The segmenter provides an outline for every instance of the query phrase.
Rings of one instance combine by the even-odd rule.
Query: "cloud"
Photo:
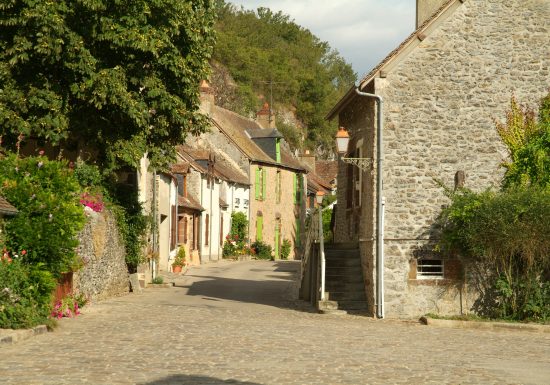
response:
[[[298,24],[308,29],[323,41],[327,41],[333,49],[338,50],[360,76],[369,71],[413,31],[415,23],[415,0],[409,0],[310,0],[233,0],[234,5],[241,5],[246,9],[256,9],[260,7],[267,7],[276,12],[281,11],[289,16]]]

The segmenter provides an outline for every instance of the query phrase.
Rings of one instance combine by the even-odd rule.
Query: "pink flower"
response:
[[[45,152],[44,150],[40,150],[39,153],[40,156],[42,156],[46,153]]]

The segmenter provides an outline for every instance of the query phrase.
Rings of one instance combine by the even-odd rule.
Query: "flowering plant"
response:
[[[10,254],[11,253],[5,246],[2,251],[2,255],[0,257],[0,261],[10,263],[15,259],[19,258],[19,255],[17,254],[13,254],[11,257]],[[20,252],[21,256],[25,256],[27,254],[27,250],[23,250]]]
[[[72,294],[55,303],[54,307],[51,314],[52,318],[60,319],[64,317],[72,318],[77,316],[77,315],[81,314],[80,309],[86,302],[87,304],[87,299],[81,294],[76,295]]]
[[[81,196],[81,198],[79,202],[83,205],[90,208],[95,212],[100,212],[102,211],[104,207],[104,203],[103,203],[100,195],[95,195],[95,196],[87,192],[84,192]]]

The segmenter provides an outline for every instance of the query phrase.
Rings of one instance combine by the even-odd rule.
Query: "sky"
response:
[[[416,0],[228,0],[236,5],[255,10],[259,7],[266,7],[275,12],[280,11],[288,15],[299,25],[308,29],[321,40],[328,42],[331,47],[337,50],[346,61],[351,64],[360,78],[367,73],[404,40],[415,29]]]

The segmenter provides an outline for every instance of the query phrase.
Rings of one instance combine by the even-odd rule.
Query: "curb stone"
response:
[[[467,321],[457,320],[436,319],[422,316],[419,321],[427,326],[431,326],[453,328],[464,328],[479,329],[498,329],[519,330],[543,333],[550,333],[550,325],[516,323],[496,322]]]
[[[28,339],[36,335],[43,334],[49,331],[46,325],[39,325],[31,329],[20,329],[16,330],[12,329],[0,329],[0,344],[14,344],[20,341]]]

